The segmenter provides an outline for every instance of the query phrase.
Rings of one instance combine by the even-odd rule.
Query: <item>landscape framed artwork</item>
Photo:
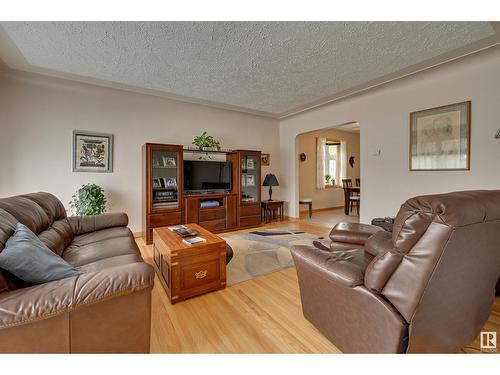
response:
[[[470,170],[470,145],[471,123],[471,102],[467,101],[410,113],[410,141],[409,164],[410,171],[425,171]]]
[[[109,173],[113,172],[113,134],[108,134],[75,130],[73,133],[73,172],[94,172]]]

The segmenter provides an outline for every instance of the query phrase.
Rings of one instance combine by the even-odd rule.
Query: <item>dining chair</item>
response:
[[[352,212],[353,206],[355,202],[356,205],[357,213],[359,216],[360,202],[360,196],[351,190],[348,189],[352,187],[353,187],[352,180],[350,179],[342,179],[342,183],[344,191],[345,199],[345,204],[348,208],[347,212]]]

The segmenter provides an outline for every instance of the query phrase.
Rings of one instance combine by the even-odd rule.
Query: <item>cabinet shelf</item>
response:
[[[151,168],[156,169],[177,169],[177,166],[154,166]]]

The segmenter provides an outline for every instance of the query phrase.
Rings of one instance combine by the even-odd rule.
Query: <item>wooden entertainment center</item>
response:
[[[174,145],[145,143],[142,150],[143,158],[143,232],[148,244],[152,243],[153,237],[153,228],[180,224],[195,223],[212,232],[222,232],[261,225],[261,151],[235,150],[230,152],[185,150],[182,145]],[[230,190],[213,192],[209,189],[205,192],[186,192],[183,185],[184,181],[184,155],[192,160],[198,158],[206,160],[224,160],[231,163],[231,179]]]

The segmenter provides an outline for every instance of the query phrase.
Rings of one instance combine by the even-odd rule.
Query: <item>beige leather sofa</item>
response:
[[[126,214],[121,213],[82,217],[67,217],[62,203],[53,195],[46,193],[36,193],[0,199],[0,252],[4,249],[5,243],[13,233],[17,222],[21,222],[32,230],[52,251],[83,272],[78,276],[33,286],[27,285],[7,272],[0,270],[0,353],[148,353],[150,344],[151,295],[154,277],[154,269],[143,261],[131,232],[127,227],[128,221]]]

